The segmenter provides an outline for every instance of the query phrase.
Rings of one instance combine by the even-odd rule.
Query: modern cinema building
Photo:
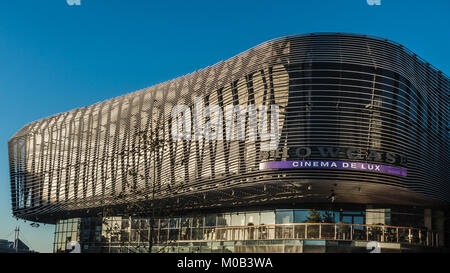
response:
[[[290,36],[268,41],[227,60],[185,76],[132,93],[36,121],[25,126],[9,140],[9,151],[13,212],[16,217],[36,222],[56,224],[54,252],[66,252],[68,242],[83,252],[150,252],[367,252],[371,249],[383,252],[444,251],[450,246],[449,219],[450,186],[449,175],[449,77],[401,45],[385,39],[363,35],[330,33]],[[240,112],[232,109],[248,109]]]

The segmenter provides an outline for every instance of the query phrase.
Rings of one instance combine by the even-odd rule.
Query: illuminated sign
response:
[[[280,161],[262,162],[259,166],[260,170],[277,169],[294,169],[298,168],[307,169],[335,169],[346,170],[365,171],[372,172],[383,173],[402,176],[407,177],[407,172],[405,168],[384,165],[373,163],[356,162],[346,161],[315,160],[295,160],[293,161]]]

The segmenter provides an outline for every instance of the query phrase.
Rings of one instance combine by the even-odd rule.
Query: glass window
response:
[[[121,233],[121,238],[122,242],[128,242],[129,240],[129,232],[125,230],[122,230]]]
[[[260,214],[260,224],[263,225],[271,224],[275,224],[275,212],[273,211],[262,211]]]
[[[140,219],[140,227],[141,229],[145,229],[149,228],[148,222],[147,219]]]
[[[181,227],[187,228],[191,227],[192,219],[189,217],[183,217],[181,221]]]
[[[364,216],[353,216],[353,224],[364,224]]]
[[[294,220],[293,210],[277,210],[276,213],[276,224],[294,223],[293,219]]]
[[[89,218],[83,218],[82,224],[81,225],[81,229],[89,229],[91,225],[91,219]]]
[[[193,218],[193,227],[196,228],[202,228],[203,226],[203,216],[196,216],[194,217]]]
[[[161,229],[168,228],[168,220],[166,219],[160,219],[160,227]]]
[[[180,232],[180,240],[190,240],[191,238],[191,228],[189,227],[182,226]]]
[[[245,224],[245,213],[232,213],[231,216],[231,225],[234,226],[244,226]]]
[[[74,230],[70,233],[73,241],[79,241],[78,234],[78,230]]]
[[[210,214],[205,216],[205,226],[216,226],[216,214]]]
[[[231,223],[231,215],[229,214],[218,214],[217,219],[217,226],[229,226]]]
[[[259,225],[259,212],[255,212],[253,213],[246,213],[246,225],[248,226],[255,225]]]
[[[159,242],[163,242],[167,241],[168,237],[168,230],[166,229],[164,230],[160,230],[159,233]]]
[[[174,241],[179,240],[178,235],[179,237],[179,229],[171,229],[169,235],[169,239],[170,241]]]
[[[201,228],[195,228],[193,229],[192,230],[192,240],[202,240],[203,238],[203,229]]]
[[[131,228],[134,229],[138,229],[138,223],[139,225],[138,219],[134,218],[132,218],[131,221]]]
[[[352,221],[352,217],[350,216],[343,216],[342,218],[342,222],[345,223],[350,223],[351,225]]]
[[[64,236],[63,233],[58,233],[58,242],[61,243],[66,243],[62,240],[64,240]]]
[[[122,219],[122,224],[121,228],[123,229],[127,229],[129,226],[129,220],[127,219]]]
[[[154,244],[155,243],[160,242],[158,241],[159,235],[159,230],[157,229],[155,229],[151,231],[150,234],[150,235]]]
[[[178,228],[179,226],[180,218],[171,218],[170,221],[170,228]]]
[[[297,223],[303,223],[307,222],[307,216],[309,215],[309,211],[307,210],[294,210],[294,222]]]
[[[152,218],[149,219],[150,227],[154,229],[158,229],[159,227],[159,219],[150,219]]]
[[[327,223],[332,223],[336,222],[336,217],[333,211],[327,210],[323,210],[325,211],[320,211],[321,219],[322,217],[322,222]]]
[[[79,240],[84,241],[88,241],[89,239],[89,235],[90,235],[88,230],[85,230],[81,231],[81,239]]]

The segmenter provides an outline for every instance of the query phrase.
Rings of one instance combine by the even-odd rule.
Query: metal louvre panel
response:
[[[156,199],[174,203],[178,206],[215,207],[233,203],[235,199],[266,200],[271,203],[291,191],[286,185],[308,183],[325,179],[338,183],[356,183],[394,187],[438,201],[450,202],[450,194],[448,164],[448,101],[450,86],[449,78],[399,44],[381,38],[352,34],[321,33],[283,37],[259,45],[225,61],[185,76],[90,106],[55,115],[26,125],[9,140],[9,150],[13,212],[17,217],[52,223],[59,218],[66,218],[81,210],[88,216],[105,206],[122,205],[132,202],[150,200],[154,189]],[[281,110],[279,122],[280,136],[279,147],[316,146],[357,147],[401,154],[408,157],[408,177],[383,174],[340,170],[258,170],[261,160],[260,141],[170,141],[166,150],[154,154],[144,149],[139,133],[152,131],[160,120],[164,124],[163,135],[170,140],[170,118],[172,107],[178,104],[193,106],[195,97],[203,98],[204,105],[219,105],[223,110],[227,105],[278,104]],[[275,189],[272,197],[267,198],[264,185],[270,185]],[[275,155],[268,160],[286,160],[285,156]],[[297,200],[298,196],[294,194],[288,198]],[[155,172],[156,183],[152,178]]]

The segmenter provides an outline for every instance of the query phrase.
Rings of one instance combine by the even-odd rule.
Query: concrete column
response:
[[[430,209],[424,209],[424,223],[425,227],[431,231],[432,229],[432,210]]]
[[[424,209],[424,226],[428,229],[426,241],[429,245],[432,245],[433,239],[430,232],[433,230],[432,223],[432,210],[430,209]]]
[[[434,222],[433,225],[435,231],[438,235],[438,238],[437,245],[441,247],[442,246],[444,246],[445,238],[444,239],[445,233],[445,226],[444,228],[445,217],[444,212],[441,210],[434,210],[433,213]]]

